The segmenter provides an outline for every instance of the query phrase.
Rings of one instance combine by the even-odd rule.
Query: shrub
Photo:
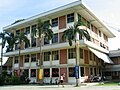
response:
[[[17,85],[21,84],[20,78],[16,76],[12,76],[10,80],[12,81],[10,83],[13,85]]]
[[[4,85],[5,77],[4,79],[3,75],[0,75],[0,86]]]

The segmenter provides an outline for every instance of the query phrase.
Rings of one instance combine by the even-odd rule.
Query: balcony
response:
[[[70,47],[68,42],[63,42],[65,43],[60,43],[50,44],[42,46],[41,50],[42,48],[42,51],[47,51],[45,50],[49,51],[47,50],[60,49],[69,48]],[[109,53],[109,51],[97,45],[90,41],[85,40],[81,39],[83,40],[79,40],[79,47],[87,47],[85,46],[91,47],[106,53]],[[30,51],[30,53],[35,52],[39,52],[40,51],[40,47],[29,47],[31,48],[27,48],[25,49],[20,51],[21,54],[29,53]],[[4,56],[10,57],[8,56],[18,55],[19,54],[19,50],[15,50],[15,51],[4,53]],[[74,41],[72,46],[74,47],[75,45]]]

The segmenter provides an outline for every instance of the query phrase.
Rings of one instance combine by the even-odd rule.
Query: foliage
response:
[[[5,79],[2,74],[1,76],[0,74],[0,86],[4,85]]]
[[[49,21],[42,22],[39,18],[37,28],[38,29],[32,30],[32,35],[30,36],[38,38],[40,42],[40,55],[41,65],[42,63],[42,56],[41,43],[42,39],[45,38],[49,40],[51,40],[53,37],[53,32],[51,28],[50,27],[51,25]],[[39,62],[40,62],[40,61],[39,60]]]
[[[14,34],[12,33],[7,33],[7,37],[6,38],[8,45],[5,47],[7,48],[6,52],[13,51],[15,41]]]
[[[119,82],[118,81],[114,82],[103,82],[105,81],[101,82],[95,86],[118,86]]]
[[[10,24],[12,25],[25,20],[26,19],[20,19],[18,21],[17,19],[14,23]]]
[[[42,22],[39,18],[38,22],[37,29],[36,29],[32,31],[33,35],[31,35],[37,37],[41,40],[43,37],[49,39],[47,40],[51,40],[53,37],[53,32],[50,28],[51,24],[48,22],[50,21]]]
[[[90,36],[87,30],[83,29],[80,29],[80,26],[84,26],[85,25],[81,20],[77,20],[79,21],[73,24],[75,25],[69,27],[67,30],[65,30],[62,37],[63,41],[68,40],[69,41],[69,45],[72,46],[72,41],[75,41],[76,44],[76,37],[77,33],[82,37],[84,37],[88,40],[90,40]]]
[[[10,85],[17,85],[21,84],[20,78],[16,76],[13,76],[7,79],[10,81],[8,81]]]
[[[22,42],[26,42],[24,43],[28,46],[30,46],[30,44],[29,40],[25,35],[25,33],[21,32],[21,33],[16,35],[14,38],[15,41],[13,43],[15,44],[16,43],[20,45],[21,47]]]

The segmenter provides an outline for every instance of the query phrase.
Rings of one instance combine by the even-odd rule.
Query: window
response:
[[[36,38],[32,37],[31,39],[32,47],[36,47]]]
[[[20,30],[17,30],[16,33],[16,35],[19,35],[20,34]]]
[[[35,47],[36,45],[36,38],[34,37],[31,38],[32,47]],[[34,25],[32,25],[32,33],[35,29],[36,31],[37,25],[36,24]]]
[[[90,60],[92,60],[92,53],[93,52],[89,51]]]
[[[84,59],[83,58],[83,49],[80,48],[80,58]]]
[[[32,33],[35,29],[36,31],[37,25],[36,24],[34,25],[32,25]]]
[[[99,29],[99,35],[101,38],[101,31]]]
[[[31,69],[31,77],[36,77],[36,69]]]
[[[46,38],[44,38],[44,45],[45,45],[49,44],[49,40]]]
[[[89,21],[87,21],[87,27],[90,29],[91,26]]]
[[[18,64],[18,58],[20,57],[16,56],[15,58],[15,62],[13,63]]]
[[[76,57],[75,52],[75,48],[71,48],[73,49],[68,49],[68,58],[71,59]]]
[[[29,55],[25,55],[25,63],[29,63]]]
[[[96,68],[94,68],[94,74],[96,77],[97,73]]]
[[[58,18],[54,18],[56,19],[52,19],[52,27],[58,26]]]
[[[31,62],[36,62],[36,54],[31,54]]]
[[[72,14],[68,14],[67,17],[67,23],[75,22],[74,21],[74,13],[70,13]]]
[[[44,69],[44,77],[50,77],[50,69]]]
[[[24,73],[25,77],[29,77],[29,69],[24,69],[23,75]]]
[[[58,51],[52,51],[52,60],[59,60],[59,55]]]
[[[44,28],[49,28],[50,20],[48,20],[44,22],[44,24],[46,27]]]
[[[18,50],[19,48],[19,44],[17,43],[15,43],[15,50]]]
[[[75,77],[75,68],[73,67],[69,67],[69,77]]]
[[[80,67],[81,73],[81,77],[84,77],[84,67]]]
[[[49,61],[50,59],[50,52],[44,52],[44,61]]]
[[[94,27],[91,23],[91,30],[94,31]]]
[[[54,34],[52,41],[52,43],[58,43],[58,33]]]
[[[101,69],[99,67],[99,73],[101,76]]]
[[[26,27],[25,35],[26,33],[26,35],[30,34],[30,26],[28,27]]]
[[[52,68],[52,77],[59,77],[59,69],[57,68]]]
[[[93,68],[90,68],[90,74],[93,75]]]

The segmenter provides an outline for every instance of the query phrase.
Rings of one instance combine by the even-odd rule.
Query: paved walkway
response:
[[[26,85],[12,86],[0,86],[0,90],[120,90],[120,86],[95,86],[91,85],[94,83],[91,84],[83,85],[79,87],[75,87],[74,85],[65,85],[64,89],[60,84],[59,88],[57,85],[47,85],[43,86],[37,85]]]

